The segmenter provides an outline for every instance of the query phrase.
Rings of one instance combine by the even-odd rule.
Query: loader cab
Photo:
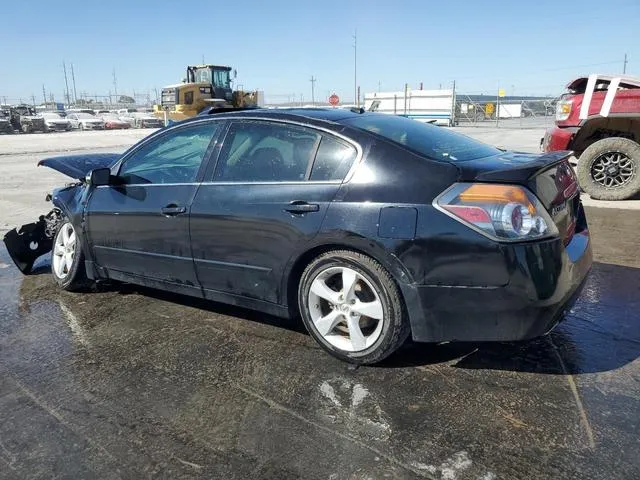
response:
[[[212,89],[211,94],[211,98],[223,100],[226,102],[231,102],[233,98],[231,83],[231,67],[212,65],[187,66],[187,83],[209,84]]]

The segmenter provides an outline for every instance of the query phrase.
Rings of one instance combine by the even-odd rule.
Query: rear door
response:
[[[117,178],[119,184],[97,187],[91,196],[86,211],[87,228],[95,260],[98,265],[113,272],[197,287],[197,281],[192,259],[189,237],[189,207],[203,175],[204,166],[213,146],[216,135],[220,128],[220,122],[202,121],[167,130],[129,154],[120,165]]]
[[[198,190],[192,205],[190,229],[193,253],[198,280],[205,289],[249,297],[270,302],[283,303],[279,294],[284,266],[288,260],[302,250],[318,231],[330,203],[335,196],[344,178],[357,156],[356,146],[345,140],[322,131],[287,123],[262,121],[231,121],[217,161],[216,168]]]

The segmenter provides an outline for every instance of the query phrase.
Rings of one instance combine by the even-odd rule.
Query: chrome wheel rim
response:
[[[55,274],[58,278],[63,279],[68,276],[72,267],[75,257],[77,238],[72,224],[67,221],[60,229],[57,234],[54,242],[52,266]]]
[[[308,295],[309,311],[313,326],[319,335],[330,344],[336,348],[346,352],[358,352],[368,349],[380,338],[384,324],[383,305],[375,288],[364,276],[349,267],[330,267],[318,273],[311,283]]]
[[[623,153],[619,152],[606,152],[595,158],[591,166],[591,174],[593,181],[609,189],[619,188],[631,182],[636,173],[634,161],[630,157]]]

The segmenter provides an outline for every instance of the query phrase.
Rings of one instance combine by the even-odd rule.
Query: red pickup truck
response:
[[[567,92],[563,94],[556,106],[556,126],[548,130],[542,140],[542,149],[547,152],[561,150],[573,150],[578,160],[577,174],[581,188],[593,198],[605,200],[621,200],[633,198],[640,194],[640,78],[624,76],[591,74],[587,77],[580,77],[567,84]]]

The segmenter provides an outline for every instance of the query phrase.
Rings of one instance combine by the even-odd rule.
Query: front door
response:
[[[280,294],[283,269],[289,259],[298,254],[317,233],[328,207],[356,156],[356,148],[346,141],[313,129],[285,123],[262,121],[233,121],[230,126],[219,155],[215,172],[198,190],[192,205],[190,227],[193,253],[198,279],[205,289],[276,303],[285,303]]]
[[[218,123],[204,121],[168,130],[147,142],[124,158],[119,168],[115,185],[97,187],[90,197],[86,211],[87,230],[95,262],[109,271],[191,286],[197,286],[189,239],[189,208],[200,181],[202,167],[210,153],[212,142],[218,129]]]

